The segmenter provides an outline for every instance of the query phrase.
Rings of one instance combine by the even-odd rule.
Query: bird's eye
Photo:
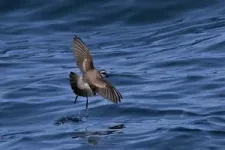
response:
[[[106,72],[104,71],[99,72],[102,74],[106,74]]]
[[[106,72],[107,71],[102,70],[101,69],[100,74],[104,77],[108,77],[108,76]]]

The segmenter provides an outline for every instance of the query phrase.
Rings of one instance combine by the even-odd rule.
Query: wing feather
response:
[[[83,73],[91,69],[94,69],[93,60],[90,52],[87,46],[79,37],[75,36],[74,36],[72,41],[73,53],[76,60],[76,63],[79,68]]]
[[[94,85],[96,89],[96,92],[100,94],[103,97],[115,103],[121,102],[122,96],[118,90],[110,83],[106,80],[102,78],[97,78],[96,82],[92,83],[93,87]]]

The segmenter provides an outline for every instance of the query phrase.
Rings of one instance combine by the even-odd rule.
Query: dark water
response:
[[[138,1],[132,0],[119,1],[63,0],[0,0],[0,71],[0,150],[23,150],[27,149],[44,150],[100,149],[118,149],[185,150],[223,150],[225,143],[225,9],[225,0],[142,0]],[[70,71],[80,72],[73,59],[71,41],[74,34],[81,37],[88,45],[94,57],[94,63],[96,67],[106,69],[110,75],[109,79],[121,92],[124,98],[122,102],[117,105],[105,100],[99,96],[90,98],[89,105],[89,118],[84,117],[85,111],[85,98],[79,98],[75,106],[73,102],[75,96],[70,88],[68,77]]]

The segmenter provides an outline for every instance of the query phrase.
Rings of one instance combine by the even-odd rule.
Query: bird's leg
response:
[[[86,97],[86,109],[88,109],[88,97]]]
[[[86,97],[86,117],[88,117],[88,97]]]
[[[78,94],[75,99],[74,104],[76,103],[78,96]]]

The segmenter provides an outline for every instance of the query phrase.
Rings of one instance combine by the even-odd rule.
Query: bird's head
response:
[[[99,70],[99,72],[101,75],[101,76],[105,78],[105,77],[108,78],[108,75],[106,71],[104,70]]]

